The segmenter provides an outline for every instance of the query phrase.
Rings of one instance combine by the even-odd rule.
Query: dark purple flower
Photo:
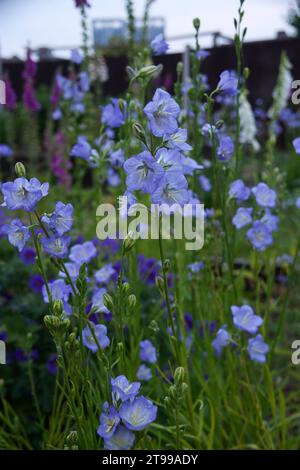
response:
[[[43,277],[39,274],[37,275],[33,275],[29,280],[29,288],[33,291],[39,294],[41,294],[44,283]]]
[[[34,249],[30,247],[25,247],[20,253],[20,258],[25,265],[29,265],[34,264],[36,256],[36,253]]]
[[[57,356],[56,354],[52,354],[49,358],[47,362],[47,368],[48,372],[52,375],[56,375],[57,371]]]

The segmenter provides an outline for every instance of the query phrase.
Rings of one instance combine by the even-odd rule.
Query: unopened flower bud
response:
[[[130,231],[126,236],[124,239],[123,244],[123,253],[125,254],[130,251],[133,247],[135,243],[135,239],[133,237],[134,235],[132,231]]]
[[[184,395],[185,395],[188,389],[188,385],[184,382],[181,384],[181,394]]]
[[[164,282],[162,277],[160,276],[156,276],[155,281],[155,283],[159,290],[162,295],[163,295],[164,291]]]
[[[250,69],[247,67],[245,67],[243,71],[243,75],[245,80],[247,80],[249,77],[250,73]]]
[[[224,123],[224,121],[222,120],[218,120],[216,123],[216,128],[219,130],[223,127]]]
[[[125,111],[125,103],[123,99],[118,99],[118,106],[122,113],[126,112]]]
[[[128,301],[129,308],[134,309],[137,300],[135,295],[133,294],[131,294],[130,296],[129,294]]]
[[[158,64],[160,65],[149,65],[141,68],[138,73],[137,76],[137,78],[154,78],[158,76],[161,72],[163,68],[162,64]]]
[[[58,299],[53,302],[53,311],[56,316],[61,316],[63,312],[63,305],[61,300]]]
[[[118,342],[120,343],[117,343],[117,351],[122,354],[124,349],[123,343],[122,342]]]
[[[160,329],[156,321],[154,320],[152,320],[149,325],[149,329],[155,333],[157,333],[161,330]]]
[[[198,18],[194,18],[193,21],[193,25],[197,32],[199,30],[201,23],[199,18],[197,17]]]
[[[182,74],[183,70],[183,64],[182,62],[178,62],[177,65],[176,69],[177,73],[177,75],[181,76],[180,75]]]
[[[17,162],[15,165],[15,172],[17,177],[26,177],[26,170],[24,164],[21,162]]]
[[[145,142],[145,133],[144,129],[138,122],[134,122],[132,128],[134,135],[139,139],[144,142]]]
[[[130,286],[128,282],[124,282],[121,287],[122,291],[123,294],[127,294],[130,288]]]
[[[103,296],[103,302],[105,307],[111,312],[113,309],[114,305],[113,300],[110,294],[106,293],[104,293]]]
[[[176,385],[178,385],[182,383],[184,379],[185,373],[185,371],[183,367],[177,367],[174,373],[174,381]]]
[[[163,267],[164,271],[167,272],[170,270],[170,261],[171,260],[168,259],[164,260]]]

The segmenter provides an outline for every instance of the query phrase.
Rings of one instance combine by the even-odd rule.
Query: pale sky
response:
[[[5,58],[15,54],[23,58],[25,45],[29,43],[32,48],[43,46],[53,47],[58,46],[78,46],[80,42],[80,23],[79,12],[75,9],[73,0],[0,0],[0,35],[1,53]],[[199,16],[201,20],[201,31],[219,31],[228,36],[233,36],[233,17],[236,13],[240,0],[155,0],[151,10],[151,16],[163,16],[166,21],[166,37],[184,34],[189,34],[193,32],[191,24],[193,18]],[[248,28],[247,40],[252,40],[274,38],[278,30],[291,31],[286,21],[288,9],[294,0],[245,0],[245,22]],[[92,6],[88,11],[89,19],[104,18],[126,18],[125,0],[89,0]],[[185,45],[194,42],[187,40],[182,40],[170,43],[171,51],[182,50]],[[135,0],[136,16],[142,16],[145,0]],[[210,47],[210,39],[201,41],[204,47]]]

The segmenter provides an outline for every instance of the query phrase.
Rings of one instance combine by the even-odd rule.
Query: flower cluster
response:
[[[141,386],[140,382],[129,382],[125,375],[121,375],[111,380],[112,398],[112,404],[105,402],[103,406],[103,411],[100,416],[100,424],[97,430],[98,435],[104,439],[104,448],[110,450],[127,450],[132,448],[134,444],[135,438],[134,432],[143,430],[156,419],[157,413],[157,407],[148,399],[143,396],[138,396],[139,391]]]

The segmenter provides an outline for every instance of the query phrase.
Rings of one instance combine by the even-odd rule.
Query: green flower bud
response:
[[[169,272],[170,268],[170,261],[171,260],[168,259],[164,260],[163,267],[163,268],[165,272]]]
[[[184,379],[185,375],[185,371],[183,367],[177,367],[174,373],[174,381],[176,385],[178,385],[182,383]]]
[[[125,103],[123,99],[118,99],[118,104],[119,108],[123,114],[125,111]]]
[[[145,134],[144,128],[137,122],[134,122],[132,126],[133,134],[139,139],[143,142],[145,142],[146,139]]]
[[[200,28],[201,23],[199,18],[197,17],[198,18],[194,18],[193,21],[193,25],[197,32]]]
[[[135,295],[134,294],[130,294],[132,295],[129,295],[128,300],[128,304],[130,309],[134,309],[135,305],[136,307],[136,302],[137,300]]]
[[[130,288],[130,286],[128,282],[124,282],[121,287],[122,291],[122,293],[126,295],[128,292]]]
[[[152,320],[149,325],[149,329],[155,333],[157,333],[161,330],[160,329],[156,321],[154,320]]]
[[[114,305],[112,297],[107,293],[106,292],[103,296],[103,302],[106,308],[111,312],[113,309]]]
[[[160,276],[156,276],[155,281],[155,283],[161,294],[162,295],[164,295],[164,282],[162,277]]]
[[[15,172],[17,177],[26,177],[26,170],[24,164],[21,162],[17,162],[15,165]]]
[[[223,127],[224,123],[224,121],[222,120],[218,120],[216,123],[216,128],[219,130]]]
[[[126,236],[124,239],[123,244],[123,253],[125,254],[129,252],[133,247],[135,244],[135,240],[133,237],[134,235],[132,231],[130,231]]]

